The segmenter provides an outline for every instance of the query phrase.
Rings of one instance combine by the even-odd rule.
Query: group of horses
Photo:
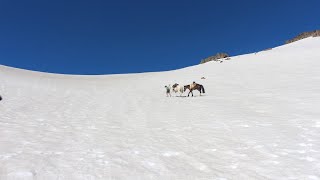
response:
[[[202,92],[203,93],[205,93],[205,90],[203,85],[195,83],[196,82],[191,83],[193,84],[187,85],[182,86],[176,83],[173,85],[172,86],[172,91],[176,93],[180,93],[180,96],[182,96],[182,94],[188,89],[189,91],[188,96],[189,98],[190,93],[191,93],[193,97],[193,90],[198,90],[200,93],[200,97]]]

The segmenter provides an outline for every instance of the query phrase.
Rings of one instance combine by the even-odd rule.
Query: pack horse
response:
[[[181,97],[184,92],[184,87],[179,85],[180,84],[175,83],[172,87],[173,92],[177,93],[178,91],[180,94]]]
[[[205,93],[205,89],[204,89],[203,85],[195,83],[194,81],[193,83],[189,85],[185,85],[184,87],[184,91],[187,91],[185,90],[189,89],[188,98],[190,93],[192,94],[193,97],[193,90],[198,90],[200,93],[200,97],[202,92],[203,93]]]

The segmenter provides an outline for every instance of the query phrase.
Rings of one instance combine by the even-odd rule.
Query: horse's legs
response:
[[[201,87],[197,88],[197,89],[200,93],[200,97],[201,95]]]

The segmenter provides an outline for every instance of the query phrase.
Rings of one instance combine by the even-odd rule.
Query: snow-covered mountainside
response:
[[[42,73],[0,66],[0,95],[4,98],[0,102],[0,180],[24,179],[36,180],[151,179],[310,179],[320,179],[320,38],[308,38],[303,40],[267,51],[233,57],[224,63],[212,62],[173,71],[150,73],[94,76],[77,76]],[[206,92],[204,96],[200,96],[197,90],[194,97],[166,97],[164,85],[176,83],[186,85],[194,81],[204,85]]]

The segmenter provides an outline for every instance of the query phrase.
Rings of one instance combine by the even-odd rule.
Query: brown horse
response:
[[[200,97],[202,92],[203,93],[205,93],[205,89],[204,89],[203,85],[195,83],[194,83],[190,85],[185,85],[184,87],[184,91],[186,91],[186,89],[189,89],[188,98],[190,93],[192,94],[193,97],[193,92],[191,91],[196,90],[198,90],[200,93]]]

